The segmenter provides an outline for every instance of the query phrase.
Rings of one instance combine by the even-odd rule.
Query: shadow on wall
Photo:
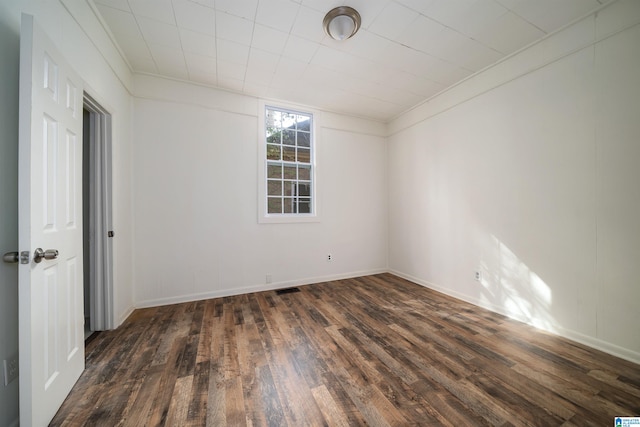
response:
[[[19,70],[19,16],[13,9],[12,2],[0,1],[0,254],[18,250],[18,105]],[[6,264],[0,261],[0,361],[14,358],[18,353],[18,264]],[[19,406],[18,397],[19,391],[17,377],[5,387],[4,382],[4,373],[0,373],[0,426],[18,426]]]
[[[556,325],[551,314],[552,292],[549,286],[508,248],[505,244],[496,237],[492,236],[493,241],[496,252],[491,258],[498,263],[492,267],[483,263],[480,267],[482,272],[480,280],[483,289],[480,296],[481,303],[488,307],[501,307],[501,311],[508,316],[547,331],[556,331]]]

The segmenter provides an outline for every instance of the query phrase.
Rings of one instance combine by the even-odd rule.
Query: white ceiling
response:
[[[386,121],[474,73],[594,10],[610,0],[93,0],[134,71],[165,76],[227,89],[259,97],[279,99],[343,113]],[[362,28],[353,38],[339,43],[326,36],[322,28],[323,17],[329,10],[342,4],[356,8],[362,17]]]

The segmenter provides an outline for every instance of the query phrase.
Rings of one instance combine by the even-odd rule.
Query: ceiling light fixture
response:
[[[339,41],[348,39],[354,35],[358,30],[360,28],[361,20],[360,14],[353,8],[346,6],[341,6],[333,9],[327,13],[323,21],[323,27],[326,33],[332,38]]]

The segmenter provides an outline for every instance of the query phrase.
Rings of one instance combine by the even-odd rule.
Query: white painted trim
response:
[[[132,95],[134,86],[132,76],[132,69],[118,44],[108,28],[93,1],[80,2],[75,0],[60,0],[61,5],[75,22],[85,35],[88,41],[93,44],[95,50],[115,76],[129,95]]]
[[[257,110],[251,106],[260,101],[273,105],[283,105],[295,110],[306,111],[312,111],[323,115],[324,127],[371,136],[386,137],[388,133],[387,128],[387,123],[376,119],[325,110],[317,107],[279,99],[258,97],[226,88],[217,87],[212,85],[144,72],[134,72],[133,77],[135,89],[133,93],[134,98],[167,102],[188,105],[197,105],[203,108],[248,116],[257,117]],[[158,90],[158,82],[162,82],[163,88]]]
[[[621,32],[640,24],[640,20],[634,19],[629,22],[621,22],[617,29],[604,34],[597,34],[597,16],[606,10],[619,6],[624,14],[624,2],[618,0],[606,3],[589,13],[548,34],[542,38],[508,55],[496,62],[470,75],[390,119],[387,124],[387,137],[391,137],[484,94],[530,74],[561,60],[582,50],[590,48],[607,39],[612,37]],[[580,32],[582,24],[582,30],[588,31],[592,37],[578,42],[573,42],[574,32]],[[554,39],[561,39],[564,43],[557,43],[556,46],[563,46],[559,49],[552,49],[547,46]],[[544,59],[531,61],[527,59],[530,54],[542,55]],[[636,2],[626,2],[631,4],[630,8],[637,7]],[[586,21],[593,18],[593,23]],[[628,16],[635,16],[632,12]]]
[[[640,353],[638,353],[611,343],[595,338],[583,334],[578,332],[566,329],[559,326],[557,331],[553,332],[555,334],[582,344],[620,358],[640,365]]]
[[[503,308],[493,304],[488,304],[484,301],[469,296],[401,272],[390,268],[389,273],[390,273],[425,287],[491,311],[505,316],[506,317],[526,324],[549,333],[565,338],[629,361],[635,363],[640,363],[640,353],[638,353],[590,336],[558,326],[554,329],[544,329],[527,321],[527,319],[517,318],[504,311]]]
[[[113,248],[113,239],[107,236],[107,232],[113,230],[113,211],[112,178],[113,174],[112,147],[112,115],[85,90],[83,98],[83,109],[88,111],[90,116],[89,135],[89,141],[82,141],[85,149],[89,146],[89,175],[90,187],[94,190],[89,199],[90,206],[89,221],[92,238],[90,243],[91,249],[85,250],[84,257],[90,257],[90,326],[92,331],[109,330],[115,327],[114,323]]]
[[[331,281],[353,278],[371,275],[386,273],[387,269],[383,268],[374,270],[360,271],[334,275],[313,277],[304,279],[286,281],[268,284],[254,285],[240,288],[230,289],[171,297],[142,301],[138,302],[135,307],[136,309],[154,307],[202,300],[216,298],[259,292],[268,291],[296,286],[302,286]]]
[[[134,312],[137,307],[132,306],[128,308],[118,319],[117,325],[115,325],[115,329],[116,328],[123,324],[126,319]]]
[[[285,103],[272,104],[260,99],[258,103],[258,133],[257,137],[258,151],[258,181],[257,220],[259,224],[280,224],[313,223],[321,222],[321,211],[318,180],[317,145],[321,139],[319,130],[321,125],[321,114],[318,110],[310,109],[302,110],[293,104]],[[267,214],[267,172],[266,145],[265,138],[266,132],[265,113],[267,108],[312,116],[310,129],[311,139],[311,195],[312,212],[308,214]]]
[[[136,304],[134,309],[146,308],[238,295],[256,292],[263,292],[295,286],[303,286],[325,282],[386,273],[390,273],[422,286],[502,315],[513,320],[519,321],[544,331],[579,343],[634,363],[640,363],[640,354],[613,344],[561,327],[555,330],[542,329],[522,319],[515,318],[504,311],[499,307],[492,304],[487,304],[469,296],[401,272],[396,270],[383,268],[373,270],[354,272],[335,275],[313,277],[304,279],[279,282],[266,285],[256,285],[239,288],[223,290],[141,301]],[[133,313],[133,307],[120,319],[120,325]]]

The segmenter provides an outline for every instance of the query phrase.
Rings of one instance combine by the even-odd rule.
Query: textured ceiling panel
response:
[[[387,121],[435,94],[597,8],[607,0],[261,0],[93,0],[133,70],[195,82],[260,97],[279,99],[352,115]],[[322,28],[323,17],[332,7],[346,5],[356,8],[362,17],[362,28],[353,38],[339,43],[326,36]]]

